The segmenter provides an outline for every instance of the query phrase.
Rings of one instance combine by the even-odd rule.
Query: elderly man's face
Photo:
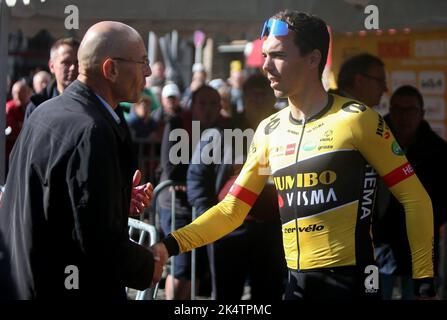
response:
[[[142,40],[140,38],[139,41],[134,41],[123,46],[125,48],[125,52],[121,56],[122,60],[118,60],[119,70],[119,76],[115,90],[121,101],[134,102],[138,101],[146,83],[146,77],[148,77],[152,74],[148,59],[146,50]]]
[[[77,78],[78,74],[78,61],[77,54],[78,48],[67,45],[61,45],[57,50],[55,56],[50,60],[49,64],[50,70],[54,75],[59,88],[65,89],[67,87]]]

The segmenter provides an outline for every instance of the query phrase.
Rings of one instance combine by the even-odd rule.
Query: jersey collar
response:
[[[328,101],[325,107],[319,112],[317,114],[306,119],[306,123],[317,120],[318,119],[322,117],[332,106],[334,98],[333,98],[332,94],[329,94],[328,92]],[[291,112],[289,112],[289,119],[291,123],[297,125],[301,125],[303,124],[303,120],[299,119],[301,120],[296,119],[293,117]]]

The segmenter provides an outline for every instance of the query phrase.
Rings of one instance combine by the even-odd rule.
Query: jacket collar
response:
[[[95,112],[99,112],[103,118],[107,121],[119,137],[121,141],[125,140],[127,135],[125,127],[125,121],[121,113],[121,117],[119,112],[115,111],[119,116],[121,121],[121,125],[117,123],[110,113],[105,108],[102,103],[91,89],[87,85],[83,83],[78,80],[76,80],[65,89],[63,94],[69,95],[74,99],[88,106],[88,108],[94,108]]]

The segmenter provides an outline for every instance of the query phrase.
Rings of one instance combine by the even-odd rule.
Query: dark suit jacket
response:
[[[10,170],[0,212],[0,228],[11,267],[12,278],[17,297],[21,299],[38,298],[48,298],[55,299],[76,297],[85,298],[125,298],[125,286],[142,289],[150,285],[153,269],[153,257],[149,250],[130,241],[127,232],[127,225],[131,193],[132,176],[135,169],[128,131],[123,118],[120,126],[113,118],[90,89],[80,81],[75,81],[61,95],[42,104],[32,114],[25,125],[13,151]],[[75,269],[79,270],[79,289],[66,289],[76,285]]]

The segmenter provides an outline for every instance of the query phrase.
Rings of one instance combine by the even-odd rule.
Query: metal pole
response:
[[[178,60],[178,43],[179,39],[178,32],[175,30],[174,29],[171,33],[171,56],[173,60],[173,61],[177,62]]]
[[[171,198],[171,232],[175,230],[175,216],[176,212],[175,207],[176,195],[175,186],[173,186],[173,188]],[[172,287],[172,291],[173,297],[175,300],[175,256],[171,256],[171,267]]]
[[[151,31],[148,36],[148,56],[151,64],[152,64],[156,61],[157,57],[157,37],[155,33]]]
[[[195,51],[195,63],[202,63],[202,46],[200,45],[198,46],[196,46]]]
[[[173,185],[173,181],[169,180],[167,180],[160,183],[154,188],[153,193],[152,207],[150,211],[149,219],[149,223],[156,226],[156,230],[159,230],[158,217],[157,211],[158,211],[157,201],[159,194],[160,196],[161,191]],[[159,282],[158,282],[155,287],[153,291],[152,298],[154,300],[156,300],[158,290],[159,286]],[[158,242],[158,231],[156,234],[156,239]]]
[[[191,255],[191,300],[196,300],[196,249],[193,249]],[[195,220],[197,215],[195,207],[192,207],[192,221],[194,221]]]
[[[3,110],[0,114],[0,126],[1,130],[0,139],[0,184],[4,186],[5,180],[5,137],[4,130],[6,122],[6,96],[7,88],[6,79],[8,72],[8,65],[7,61],[8,57],[8,40],[9,30],[10,8],[6,6],[5,0],[0,0],[0,105],[2,110]]]

